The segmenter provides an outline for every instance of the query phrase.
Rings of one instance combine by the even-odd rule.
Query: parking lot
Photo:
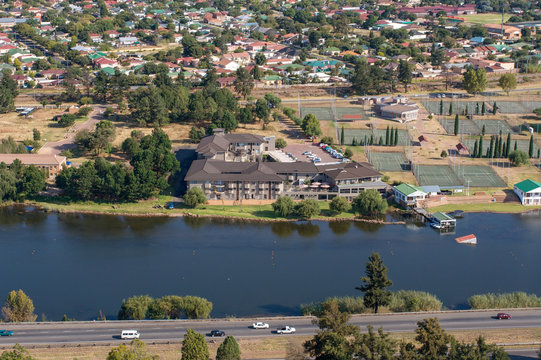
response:
[[[290,153],[297,158],[297,161],[308,162],[312,162],[312,159],[306,155],[302,155],[307,151],[309,151],[317,157],[322,160],[316,164],[335,163],[340,162],[340,159],[334,158],[331,154],[319,147],[318,144],[305,143],[307,144],[293,144],[289,145],[283,150],[286,154]]]

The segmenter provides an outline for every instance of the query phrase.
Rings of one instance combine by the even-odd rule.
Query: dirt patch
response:
[[[59,109],[37,109],[28,117],[21,116],[17,113],[13,112],[7,114],[3,114],[0,118],[0,139],[10,136],[19,142],[28,139],[33,139],[33,129],[35,128],[40,131],[42,141],[54,141],[62,139],[66,131],[66,128],[57,127],[51,120],[55,115],[63,114],[65,110]]]

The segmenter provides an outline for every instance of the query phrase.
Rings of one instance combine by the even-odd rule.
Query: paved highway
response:
[[[188,320],[156,321],[126,321],[43,323],[19,324],[6,324],[1,327],[14,331],[14,337],[0,337],[0,345],[25,344],[63,344],[86,343],[108,343],[121,341],[119,336],[122,329],[136,329],[140,331],[142,341],[177,341],[183,338],[186,329],[191,328],[202,334],[206,334],[214,329],[224,330],[226,334],[237,337],[292,336],[273,334],[276,328],[285,325],[295,326],[297,335],[313,335],[316,330],[309,317],[290,317],[288,318],[279,318],[257,319],[270,323],[270,329],[256,330],[249,328],[254,319],[223,319],[194,321]],[[353,316],[350,322],[364,329],[370,324],[376,327],[383,326],[385,331],[394,332],[414,331],[417,321],[430,317],[439,317],[440,324],[447,330],[523,328],[541,327],[541,309],[537,310],[520,310],[509,311],[513,318],[509,320],[496,320],[494,311],[444,312],[429,314],[360,315]]]

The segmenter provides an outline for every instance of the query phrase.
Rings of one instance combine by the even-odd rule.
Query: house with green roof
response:
[[[456,219],[443,212],[437,212],[433,214],[431,218],[433,222],[437,223],[441,228],[448,228],[456,226]]]
[[[541,183],[530,179],[528,179],[514,185],[514,191],[521,201],[522,205],[541,205]]]
[[[402,183],[393,187],[395,201],[405,207],[417,206],[418,202],[426,199],[427,193],[421,188],[417,186],[405,183]]]
[[[332,47],[327,47],[322,50],[322,53],[328,55],[338,55],[340,53],[340,49],[336,47],[334,47],[330,46]]]

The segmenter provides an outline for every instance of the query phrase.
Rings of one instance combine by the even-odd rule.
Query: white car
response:
[[[269,328],[269,324],[268,323],[260,322],[255,322],[257,323],[253,323],[252,326],[253,329],[267,329]]]
[[[286,326],[284,327],[278,328],[276,331],[277,334],[291,334],[295,333],[296,329],[294,327]]]

